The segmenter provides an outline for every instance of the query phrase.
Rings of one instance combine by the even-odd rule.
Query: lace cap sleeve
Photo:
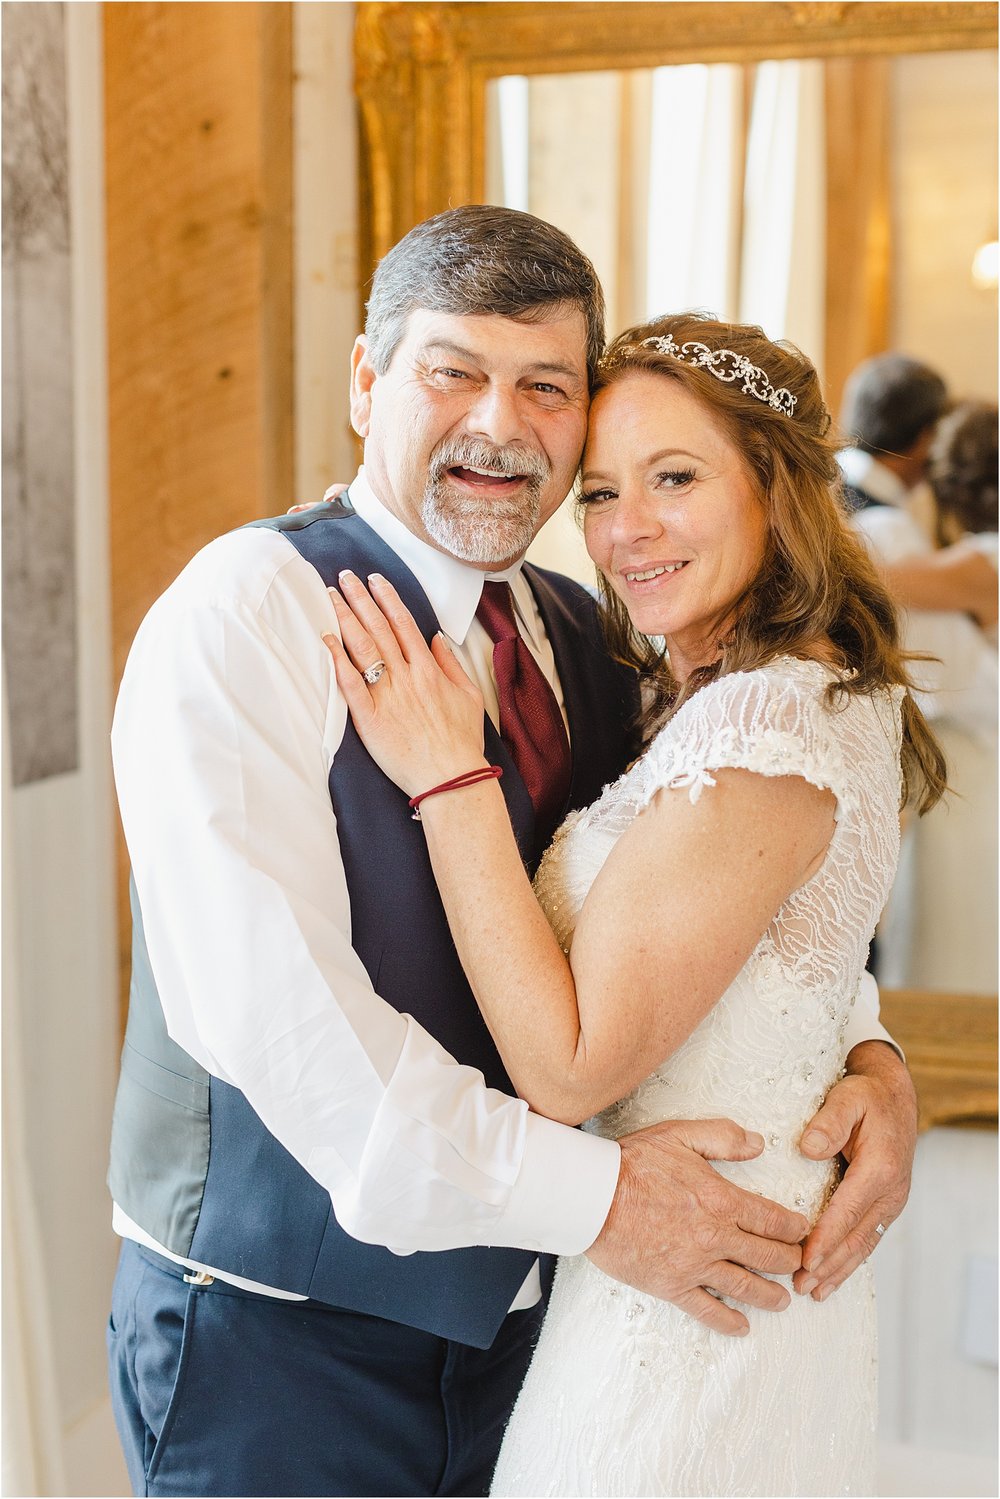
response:
[[[838,707],[830,705],[825,691],[832,677],[821,663],[789,660],[754,671],[725,676],[703,688],[663,727],[650,745],[643,763],[644,775],[637,789],[639,805],[646,805],[661,788],[688,788],[691,802],[696,803],[705,787],[715,785],[713,772],[725,768],[743,768],[768,776],[798,775],[820,788],[833,790],[838,802],[837,818],[852,799],[848,765],[849,745],[840,731]]]

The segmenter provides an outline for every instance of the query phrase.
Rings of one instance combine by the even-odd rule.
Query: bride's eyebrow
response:
[[[647,468],[671,458],[685,458],[698,463],[705,461],[703,457],[688,450],[667,448],[651,455],[641,461],[641,466]],[[603,470],[587,469],[582,472],[581,477],[584,482],[609,477]]]

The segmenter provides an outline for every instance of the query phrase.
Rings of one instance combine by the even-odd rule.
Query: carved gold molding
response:
[[[681,62],[752,61],[768,58],[851,56],[996,47],[997,9],[993,3],[881,3],[872,0],[813,3],[629,3],[485,3],[363,3],[357,4],[355,59],[361,130],[360,264],[365,278],[379,257],[416,222],[448,206],[482,199],[484,178],[485,92],[488,80],[511,73],[529,74],[642,67]]]

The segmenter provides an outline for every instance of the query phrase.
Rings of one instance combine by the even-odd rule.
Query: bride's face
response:
[[[666,637],[674,673],[680,678],[716,657],[718,638],[739,596],[758,571],[766,545],[765,510],[740,454],[713,414],[677,382],[654,372],[636,371],[599,392],[593,402],[582,468],[585,540],[590,555],[624,603],[637,631]]]

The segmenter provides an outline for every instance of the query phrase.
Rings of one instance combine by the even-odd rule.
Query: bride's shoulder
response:
[[[817,660],[783,656],[751,669],[730,672],[717,677],[696,691],[651,737],[650,748],[662,739],[668,742],[709,727],[729,725],[738,729],[749,730],[764,717],[775,723],[809,710],[808,705],[820,706],[829,695],[828,688],[837,680],[833,668]]]

